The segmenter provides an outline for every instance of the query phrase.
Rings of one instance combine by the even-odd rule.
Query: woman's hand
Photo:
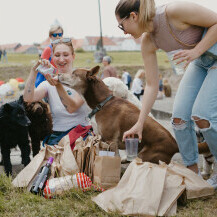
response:
[[[50,66],[51,68],[51,62],[50,64],[49,60],[43,59],[39,59],[34,65],[32,69],[35,70],[33,71],[38,73],[36,69],[37,69],[37,68],[40,64],[49,68]]]
[[[196,59],[201,55],[200,53],[195,50],[197,49],[192,49],[188,50],[184,50],[180,51],[175,54],[174,53],[173,60],[179,60],[176,63],[177,65],[183,62],[185,62],[184,68],[186,68],[190,62]]]
[[[41,64],[41,60],[38,60],[34,65],[32,68],[33,71],[36,72],[38,72],[36,70],[39,65]]]
[[[49,84],[53,86],[58,86],[56,85],[60,84],[58,80],[58,76],[53,77],[49,74],[48,74],[44,75],[44,76],[49,83]]]
[[[134,138],[134,135],[138,135],[139,141],[140,143],[142,139],[143,124],[140,124],[138,121],[130,130],[126,131],[123,135],[123,140],[124,142],[126,138]]]

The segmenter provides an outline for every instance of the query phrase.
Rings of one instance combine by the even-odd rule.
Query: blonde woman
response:
[[[131,90],[136,97],[140,100],[140,98],[144,93],[144,89],[143,82],[144,84],[143,78],[144,80],[145,73],[144,69],[139,69],[137,72],[133,81]]]
[[[115,13],[119,28],[123,30],[124,34],[131,34],[134,38],[138,38],[143,35],[141,50],[146,71],[146,85],[140,115],[136,124],[128,131],[124,133],[123,139],[138,134],[141,140],[143,126],[156,98],[158,91],[158,68],[156,54],[157,49],[161,49],[167,52],[178,50],[174,56],[173,60],[178,60],[178,63],[184,62],[187,67],[177,93],[173,108],[172,123],[179,149],[185,164],[188,168],[198,173],[198,150],[195,130],[193,126],[196,124],[200,128],[207,143],[213,155],[217,158],[217,147],[216,143],[217,139],[217,87],[216,83],[217,77],[217,65],[216,56],[210,54],[206,51],[217,42],[217,14],[210,10],[199,5],[189,2],[172,2],[155,8],[155,0],[120,0],[116,8]],[[217,189],[217,176],[208,182],[213,185]],[[204,27],[209,29],[203,38]]]
[[[70,88],[61,85],[56,77],[52,77],[48,74],[45,75],[46,81],[44,81],[36,88],[34,88],[34,85],[37,73],[36,69],[39,64],[49,67],[51,67],[51,63],[47,60],[38,61],[32,69],[26,82],[24,92],[24,100],[28,102],[32,102],[40,100],[47,96],[50,107],[52,116],[53,124],[53,132],[50,136],[46,143],[46,144],[51,145],[59,144],[58,143],[62,137],[66,135],[70,130],[78,125],[86,126],[90,124],[86,119],[89,111],[87,105],[78,93],[74,90]],[[64,38],[62,39],[58,39],[53,41],[53,60],[59,73],[72,73],[73,69],[73,64],[75,56],[73,46],[70,38]]]

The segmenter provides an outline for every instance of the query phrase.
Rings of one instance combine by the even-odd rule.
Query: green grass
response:
[[[82,216],[93,217],[97,216],[100,217],[118,217],[123,216],[117,213],[107,213],[98,207],[95,203],[91,201],[91,197],[97,195],[98,193],[91,191],[83,192],[78,189],[73,189],[64,195],[60,196],[55,199],[46,199],[41,196],[35,195],[32,194],[25,189],[21,189],[13,187],[11,182],[11,178],[6,177],[3,173],[0,176],[0,216],[7,217],[36,217],[34,216],[43,217],[64,217],[73,216],[84,217]],[[217,193],[213,196],[205,199],[189,200],[186,206],[182,207],[178,207],[177,217],[212,217],[217,216]]]
[[[108,56],[109,54],[111,56],[113,60],[112,64],[115,66],[143,66],[142,55],[141,57],[141,52],[108,52]],[[7,63],[0,64],[0,67],[10,66],[17,65],[22,66],[20,65],[26,66],[30,66],[34,64],[32,63],[38,59],[38,55],[36,54],[15,54],[9,53],[8,56],[8,63],[6,64]],[[91,67],[96,65],[97,63],[94,62],[94,57],[92,52],[84,52],[82,53],[76,53],[76,56],[74,64],[75,67]],[[163,67],[164,68],[170,68],[170,64],[168,63],[166,53],[164,52],[159,51],[157,54],[159,66],[159,68]]]
[[[11,179],[2,174],[0,176],[0,216],[9,217],[36,217],[34,216],[43,217],[50,216],[54,217],[75,216],[90,216],[88,217],[97,216],[110,216],[112,217],[121,216],[115,213],[109,214],[100,209],[96,204],[91,201],[91,197],[98,194],[92,191],[86,192],[85,193],[78,189],[73,189],[64,195],[59,197],[55,199],[45,199],[44,197],[32,194],[25,189],[16,188],[12,186]]]
[[[8,63],[0,63],[0,80],[7,81],[11,78],[22,77],[24,80],[28,77],[30,70],[33,65],[38,59],[38,55],[34,54],[14,54],[8,53]],[[130,72],[130,74],[134,76],[138,69],[144,68],[142,59],[141,52],[107,52],[113,59],[112,65],[116,67],[118,74],[121,75],[123,70],[124,69]],[[81,53],[76,53],[76,59],[75,57],[74,67],[85,67],[90,68],[97,65],[103,66],[101,65],[103,64],[94,62],[94,57],[92,52],[85,52]],[[159,71],[171,71],[171,67],[169,63],[165,52],[158,51],[157,55],[159,66]]]

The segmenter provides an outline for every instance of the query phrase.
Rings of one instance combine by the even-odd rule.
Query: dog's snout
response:
[[[44,113],[43,112],[43,107],[42,109],[41,105],[37,105],[39,106],[35,106],[33,109],[33,113],[40,114]]]
[[[27,117],[27,125],[28,127],[31,123],[31,122]]]

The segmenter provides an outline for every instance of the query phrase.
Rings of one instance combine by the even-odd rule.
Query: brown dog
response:
[[[125,149],[125,145],[122,141],[123,133],[131,128],[135,124],[138,119],[140,111],[138,108],[126,100],[118,97],[112,97],[95,115],[98,131],[104,141],[115,144],[120,149]],[[144,161],[147,161],[155,163],[159,163],[159,160],[169,163],[173,155],[179,151],[176,141],[168,131],[151,117],[148,117],[144,124],[141,143],[139,145],[139,152],[138,156]],[[99,70],[99,65],[90,70],[84,69],[76,69],[70,74],[59,74],[59,80],[62,84],[74,89],[83,96],[90,108],[93,109],[111,95],[112,93],[101,79],[97,78],[96,75]]]
[[[28,128],[29,128],[29,135],[31,139],[32,149],[33,153],[33,157],[38,154],[40,150],[41,142],[44,138],[52,133],[52,127],[53,127],[51,114],[49,110],[48,104],[42,101],[38,101],[29,103],[24,101],[24,105],[26,113],[31,122],[31,123]]]

